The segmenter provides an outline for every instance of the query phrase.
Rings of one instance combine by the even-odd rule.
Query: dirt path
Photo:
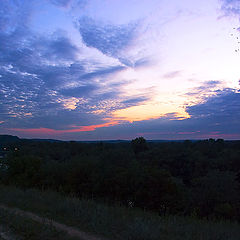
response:
[[[47,218],[40,217],[37,215],[33,213],[26,211],[21,210],[16,208],[11,208],[0,204],[0,208],[1,208],[8,211],[13,212],[19,215],[23,216],[28,217],[33,220],[41,223],[48,224],[55,227],[58,230],[64,231],[68,233],[70,237],[71,236],[74,237],[78,237],[82,240],[106,240],[106,239],[93,236],[93,235],[83,232],[75,228],[67,226],[67,225],[59,223],[55,221],[51,220]],[[0,236],[3,238],[5,237],[6,240],[7,240],[6,236]]]
[[[4,226],[0,225],[0,238],[6,240],[16,240],[16,238],[11,234],[12,233],[7,230],[6,229]]]

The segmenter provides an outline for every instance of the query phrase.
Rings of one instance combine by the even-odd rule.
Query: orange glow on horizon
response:
[[[97,129],[97,128],[113,126],[118,124],[118,122],[116,121],[111,121],[113,122],[109,122],[101,124],[85,126],[73,126],[76,128],[63,130],[58,130],[47,128],[35,128],[29,129],[15,128],[7,129],[9,130],[21,132],[27,133],[38,134],[48,134],[46,135],[57,134],[67,133],[82,132],[93,131]]]
[[[187,113],[183,107],[176,106],[172,104],[159,104],[150,102],[150,103],[142,105],[130,107],[113,112],[113,117],[116,119],[132,122],[136,121],[140,121],[154,119],[160,118],[165,116],[170,113],[174,113],[174,118],[181,120],[188,118],[190,118],[189,114]]]

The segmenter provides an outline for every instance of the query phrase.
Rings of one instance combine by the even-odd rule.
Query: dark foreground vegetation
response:
[[[6,210],[0,209],[0,232],[3,232],[9,239],[13,240],[77,240],[78,238],[69,237],[66,233],[62,231],[58,231],[53,227],[51,225],[47,225],[43,223],[39,223],[27,217],[21,216],[12,212],[10,212]],[[7,238],[1,238],[0,236],[0,240],[4,240]]]
[[[149,210],[161,215],[173,215],[196,216],[201,218],[218,219],[240,220],[240,141],[227,141],[210,139],[202,141],[164,142],[147,142],[142,138],[138,138],[130,142],[106,143],[107,142],[93,143],[65,142],[20,140],[11,142],[3,142],[2,147],[7,153],[0,160],[0,182],[4,185],[12,185],[24,189],[33,188],[43,190],[51,190],[79,198],[86,198],[110,204],[117,204]]]
[[[196,217],[170,216],[160,216],[154,212],[144,211],[138,208],[127,208],[119,205],[109,206],[92,200],[80,199],[71,197],[67,197],[55,192],[34,190],[30,189],[26,190],[22,190],[8,186],[0,186],[0,203],[12,207],[16,207],[36,213],[40,216],[49,218],[54,220],[74,227],[86,232],[90,232],[109,240],[240,240],[240,223],[227,220],[209,221],[205,219],[200,219]],[[15,229],[14,233],[24,236],[22,239],[32,240],[45,239],[51,240],[56,239],[70,239],[64,234],[58,238],[59,232],[48,227],[37,224],[26,219],[24,222],[16,216],[10,216],[6,219],[8,213],[0,211],[0,226],[3,220],[6,224],[11,225],[11,229]],[[42,237],[37,238],[38,234]]]

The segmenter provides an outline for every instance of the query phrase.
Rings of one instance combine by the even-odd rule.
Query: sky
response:
[[[209,138],[240,139],[240,4],[240,0],[140,0],[0,0],[0,134],[10,134],[25,138],[51,138],[63,140],[96,140],[131,139],[142,136],[148,139],[164,139],[168,140],[185,139],[204,139]]]

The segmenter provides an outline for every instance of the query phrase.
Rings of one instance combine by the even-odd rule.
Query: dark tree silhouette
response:
[[[131,141],[131,145],[135,154],[137,154],[141,152],[143,152],[147,150],[148,150],[148,146],[146,140],[142,137],[138,137]]]

